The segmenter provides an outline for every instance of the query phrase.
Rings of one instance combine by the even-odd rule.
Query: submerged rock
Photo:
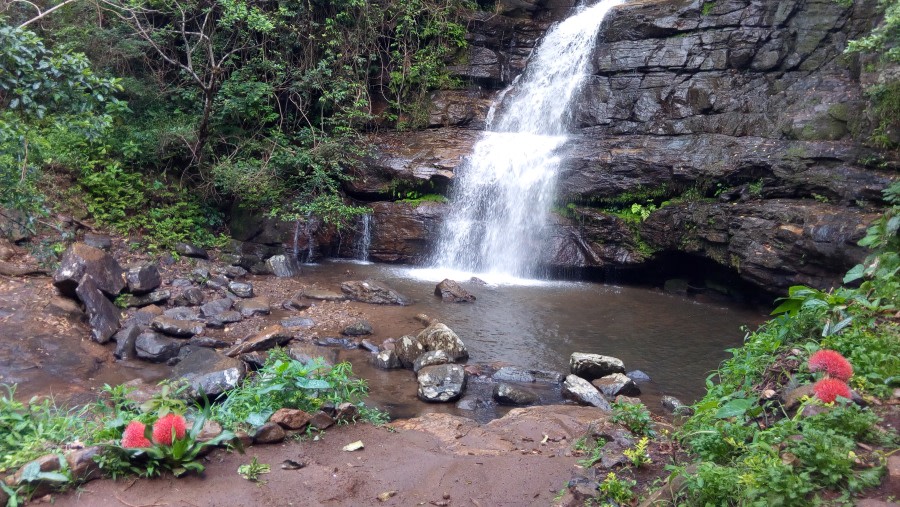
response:
[[[537,396],[529,390],[520,387],[505,383],[499,383],[494,386],[492,394],[494,400],[501,404],[518,406],[531,405],[537,401]]]
[[[235,309],[240,312],[243,317],[251,317],[257,315],[268,315],[270,311],[269,299],[264,296],[253,298],[240,300],[235,303]]]
[[[451,358],[445,350],[434,350],[432,351],[428,351],[420,355],[415,361],[413,365],[413,372],[419,372],[423,367],[445,364],[453,362]]]
[[[571,355],[570,360],[570,373],[591,381],[614,373],[625,373],[624,363],[619,359],[614,357],[597,354],[583,353],[576,352]]]
[[[449,302],[472,302],[476,300],[476,297],[461,287],[459,283],[450,279],[446,279],[436,285],[434,293],[444,301]]]
[[[418,373],[417,379],[419,384],[417,395],[421,400],[429,402],[448,402],[458,399],[465,389],[467,376],[465,370],[462,366],[454,364],[443,364],[445,365],[428,366],[421,369]]]
[[[362,319],[357,321],[356,321],[345,327],[342,333],[349,336],[359,336],[368,335],[372,334],[373,330],[372,325],[366,320]]]

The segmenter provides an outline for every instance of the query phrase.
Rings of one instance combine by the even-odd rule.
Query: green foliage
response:
[[[712,2],[705,2],[703,3],[701,11],[702,15],[706,16],[710,14],[714,7],[715,7],[716,3],[715,1],[710,1]]]
[[[653,435],[652,422],[649,410],[641,403],[630,403],[622,401],[623,402],[616,402],[612,404],[612,415],[611,422],[621,424],[637,435]]]
[[[213,408],[214,418],[231,428],[261,426],[278,408],[294,408],[313,413],[326,403],[339,404],[345,402],[357,403],[368,393],[365,380],[352,378],[352,367],[347,362],[328,367],[320,358],[307,365],[292,359],[281,349],[274,349],[255,377],[227,393],[227,400]]]
[[[252,460],[249,464],[240,465],[237,471],[240,476],[247,480],[264,484],[266,481],[261,481],[261,477],[263,474],[267,474],[271,472],[271,467],[267,464],[262,464],[258,462],[257,457],[254,456]]]
[[[884,11],[884,21],[866,36],[848,43],[847,52],[865,52],[878,54],[881,59],[890,62],[900,62],[900,47],[895,43],[900,37],[900,3],[896,0],[880,0],[879,5]]]
[[[600,500],[608,503],[601,503],[601,505],[624,505],[629,503],[634,497],[633,489],[636,485],[636,480],[620,479],[611,471],[598,488],[600,495]]]
[[[584,468],[590,468],[596,463],[600,461],[603,455],[603,449],[606,443],[604,439],[595,437],[589,429],[589,432],[575,441],[572,447],[575,452],[585,456],[585,457],[577,461],[578,465]]]
[[[652,463],[652,460],[648,452],[649,438],[645,436],[641,438],[637,444],[633,448],[623,451],[624,456],[629,459],[633,467],[639,468]]]

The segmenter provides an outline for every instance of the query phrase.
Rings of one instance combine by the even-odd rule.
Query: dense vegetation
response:
[[[207,244],[215,240],[208,232],[218,218],[213,208],[235,203],[293,218],[316,214],[327,223],[339,224],[358,211],[339,199],[339,182],[349,177],[356,159],[367,151],[363,132],[380,127],[405,128],[421,122],[428,89],[454,86],[445,68],[465,45],[461,14],[471,6],[464,0],[262,2],[253,0],[106,0],[96,3],[69,1],[55,12],[39,11],[32,2],[11,2],[0,24],[0,207],[25,211],[29,217],[46,211],[47,172],[66,173],[75,180],[94,220],[124,231],[143,230],[153,244],[164,246],[188,238]]]

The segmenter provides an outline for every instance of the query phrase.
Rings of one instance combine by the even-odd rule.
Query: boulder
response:
[[[304,411],[298,409],[282,408],[273,413],[270,417],[269,421],[275,423],[288,430],[301,430],[307,426],[312,417],[311,415]]]
[[[472,302],[476,300],[476,297],[461,287],[458,282],[448,279],[446,279],[437,284],[434,293],[435,295],[441,297],[442,301],[449,302],[455,302],[459,303],[464,302]]]
[[[506,383],[499,383],[494,386],[492,395],[494,400],[498,403],[504,405],[524,406],[534,404],[537,400],[537,396],[532,392],[526,389]]]
[[[188,257],[206,259],[210,258],[206,250],[198,246],[188,243],[176,243],[175,248],[176,252],[181,255]]]
[[[419,399],[428,402],[448,402],[458,399],[462,394],[466,386],[467,374],[462,366],[454,364],[446,364],[424,367],[418,373],[417,378],[419,386],[417,393]]]
[[[373,357],[373,364],[377,367],[383,369],[396,369],[404,367],[402,363],[394,350],[382,350]]]
[[[406,305],[410,304],[409,299],[382,283],[372,280],[365,280],[363,281],[349,281],[341,283],[341,290],[351,298],[356,301],[372,304],[391,305]]]
[[[233,300],[229,298],[222,298],[211,301],[200,306],[201,315],[205,317],[212,317],[218,315],[231,309],[234,304]]]
[[[202,332],[205,326],[203,322],[188,320],[181,320],[172,318],[165,316],[157,316],[151,322],[151,328],[154,330],[170,336],[188,338]]]
[[[593,385],[608,398],[613,398],[619,395],[632,396],[636,396],[640,394],[640,390],[632,379],[621,373],[615,373],[591,381]]]
[[[448,353],[443,350],[431,350],[433,351],[428,351],[420,355],[415,361],[413,365],[413,371],[417,373],[424,367],[445,364],[453,362]]]
[[[283,255],[274,255],[265,261],[268,268],[276,277],[282,278],[295,277],[301,274],[300,264],[295,257],[281,254]]]
[[[168,290],[158,290],[146,294],[130,296],[127,301],[127,306],[132,307],[141,307],[163,303],[171,297],[171,292]]]
[[[103,450],[100,446],[92,446],[72,451],[66,454],[66,460],[69,474],[71,475],[72,479],[78,482],[86,482],[102,478],[103,473],[96,458],[100,456]]]
[[[404,368],[412,368],[415,362],[426,350],[416,337],[406,335],[397,340],[395,351],[397,356]]]
[[[614,373],[625,373],[624,363],[619,359],[614,357],[597,354],[581,353],[577,352],[570,355],[570,373],[591,381]]]
[[[367,320],[361,319],[356,321],[345,327],[342,333],[348,336],[361,336],[368,335],[372,334],[373,330],[372,326]]]
[[[492,375],[492,379],[497,381],[514,382],[545,382],[559,384],[563,382],[564,376],[558,372],[537,370],[528,370],[514,366],[503,366]]]
[[[591,383],[576,375],[570,373],[566,378],[563,384],[562,393],[565,398],[572,400],[580,404],[594,406],[606,411],[610,411],[611,407],[609,403],[603,396]]]
[[[162,311],[164,316],[172,319],[181,320],[198,320],[200,317],[199,312],[194,308],[179,306]]]
[[[124,272],[120,265],[109,253],[82,243],[73,243],[63,255],[59,267],[53,275],[53,283],[63,295],[73,298],[77,298],[76,289],[84,275],[90,275],[96,284],[97,288],[109,296],[116,297],[122,290],[126,284],[123,276]]]
[[[140,334],[135,340],[135,348],[136,356],[141,359],[153,362],[164,362],[177,356],[180,349],[185,342],[181,340],[170,338],[151,331],[147,331]]]
[[[313,414],[309,421],[310,427],[320,430],[324,430],[334,425],[335,421],[333,417],[325,412],[320,410]]]
[[[196,347],[190,347],[190,351],[178,364],[173,370],[173,377],[182,379],[190,384],[188,395],[195,398],[200,398],[203,394],[212,398],[238,386],[246,374],[246,367],[242,361],[221,354],[210,348]]]
[[[162,284],[162,279],[159,271],[156,265],[152,264],[139,264],[128,267],[125,273],[126,280],[129,292],[133,294],[142,294],[150,292],[158,288]]]
[[[254,296],[254,292],[252,284],[243,282],[231,281],[227,283],[227,288],[233,293],[237,296],[243,298],[251,298]]]
[[[181,306],[198,306],[203,304],[205,300],[205,296],[202,290],[197,287],[188,287],[180,295],[175,298],[174,304]]]
[[[211,328],[224,328],[226,324],[240,322],[243,318],[241,313],[237,311],[225,311],[207,319],[207,326]]]
[[[661,399],[661,405],[668,411],[672,413],[684,415],[688,415],[692,410],[690,407],[684,404],[677,398],[673,396],[665,395]]]
[[[257,444],[269,444],[278,443],[284,440],[286,436],[284,429],[279,424],[272,422],[268,422],[257,428],[253,433],[253,442]]]
[[[466,346],[462,341],[452,330],[442,323],[434,323],[422,331],[416,338],[422,345],[426,351],[441,350],[445,351],[453,361],[466,360],[469,356]]]
[[[239,300],[234,305],[235,309],[244,317],[251,317],[257,315],[268,315],[270,312],[270,308],[269,299],[264,296],[254,298]]]
[[[225,352],[228,357],[234,357],[249,352],[261,350],[266,350],[286,344],[292,339],[292,335],[285,330],[282,326],[276,324],[267,327],[246,339],[236,344]]]
[[[108,342],[119,329],[120,325],[120,311],[103,293],[90,274],[85,274],[80,281],[76,289],[77,296],[84,304],[91,329],[91,338],[100,344]]]
[[[636,383],[647,383],[652,381],[650,376],[644,372],[640,370],[634,370],[627,373],[625,375]]]
[[[127,360],[135,358],[135,342],[138,336],[144,331],[140,325],[129,325],[116,333],[112,338],[116,343],[116,347],[114,352],[114,356],[119,359]]]

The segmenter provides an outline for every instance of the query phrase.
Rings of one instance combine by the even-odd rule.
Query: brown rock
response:
[[[269,422],[256,429],[253,435],[253,442],[256,444],[268,444],[277,443],[283,441],[286,436],[284,429],[279,425],[273,422]]]
[[[241,354],[261,350],[267,350],[276,346],[284,345],[292,339],[292,335],[287,332],[283,326],[275,324],[267,327],[258,333],[235,345],[226,351],[226,356],[235,357]]]
[[[334,424],[334,419],[323,411],[318,411],[313,415],[309,421],[309,425],[315,429],[322,430],[326,429]]]
[[[110,296],[117,296],[125,286],[124,271],[115,259],[105,251],[89,246],[83,243],[75,243],[64,253],[59,266],[53,277],[53,283],[63,295],[73,298],[77,297],[75,290],[85,274],[92,277],[101,291]]]
[[[300,430],[307,426],[310,421],[312,416],[306,412],[298,409],[282,408],[274,413],[268,421],[276,423],[285,429],[296,430]]]
[[[66,457],[69,471],[74,480],[85,482],[101,478],[103,474],[98,464],[94,459],[101,451],[100,446],[92,446],[69,453]]]

